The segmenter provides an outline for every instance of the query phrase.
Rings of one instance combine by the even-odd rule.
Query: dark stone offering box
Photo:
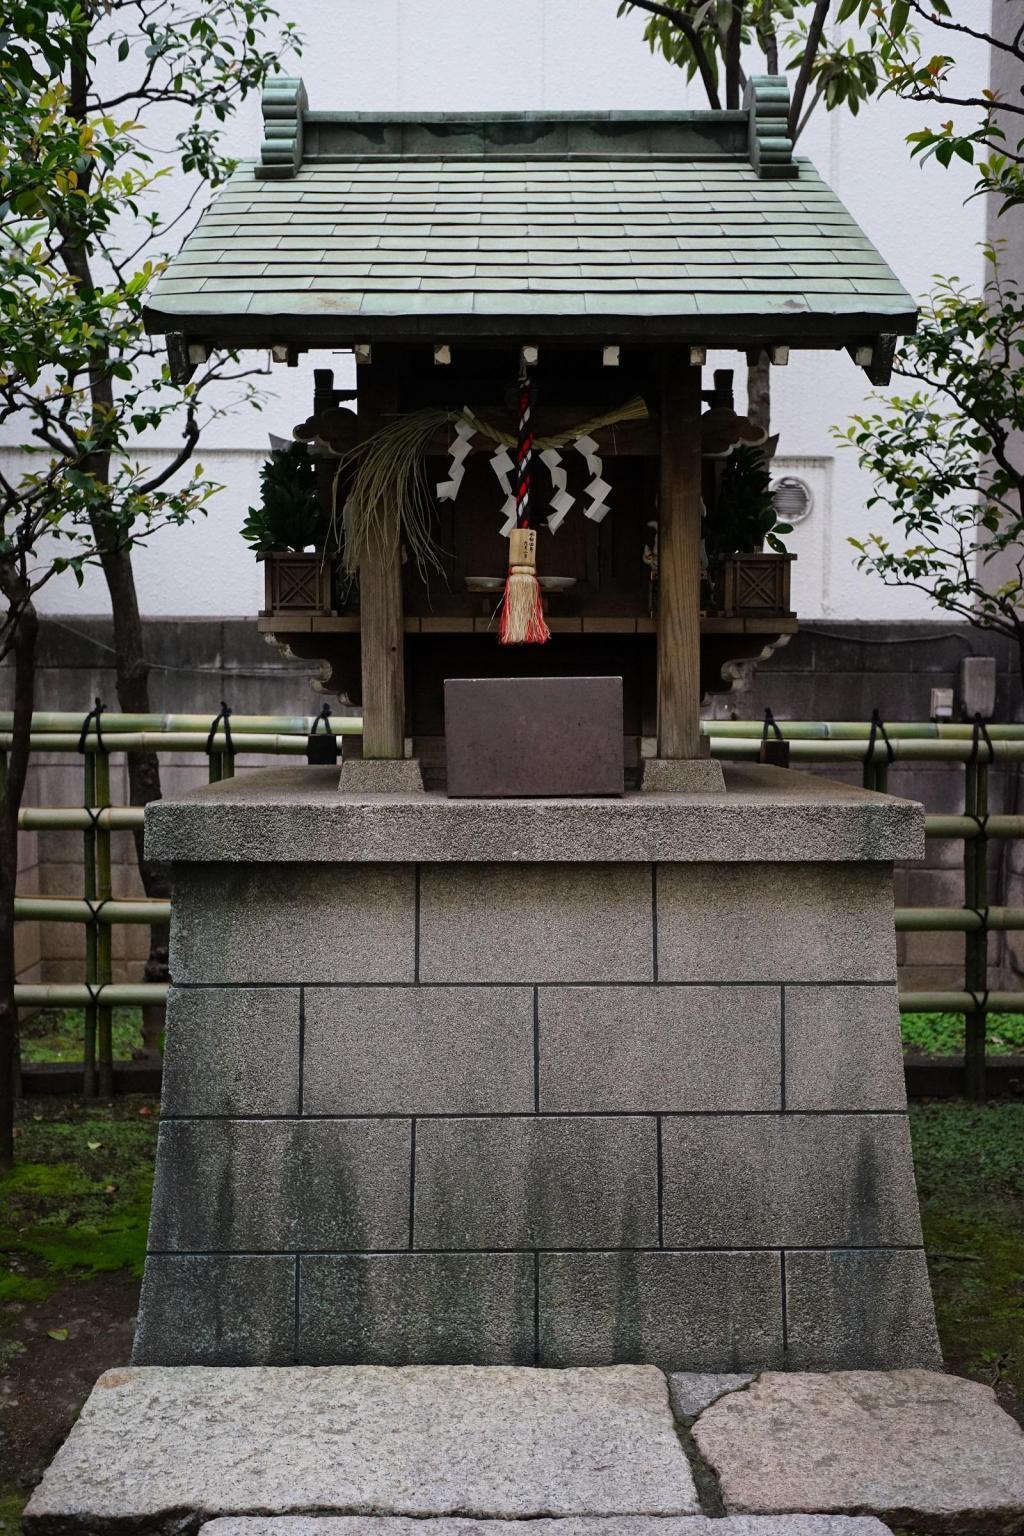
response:
[[[445,681],[445,726],[447,761],[447,792],[450,797],[532,797],[621,795],[624,791],[623,688],[622,677],[450,678]]]

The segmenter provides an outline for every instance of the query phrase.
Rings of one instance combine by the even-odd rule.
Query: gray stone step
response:
[[[495,1367],[363,1367],[141,1367],[113,1371],[100,1378],[77,1424],[27,1506],[25,1536],[194,1536],[205,1525],[204,1536],[881,1536],[887,1527],[952,1536],[1016,1536],[1024,1531],[1024,1434],[983,1385],[924,1371],[673,1378],[672,1393],[683,1432],[672,1417],[667,1378],[649,1365],[560,1370]],[[724,1518],[705,1519],[680,1435],[700,1452],[704,1511],[724,1510]]]
[[[519,1521],[486,1521],[444,1517],[426,1522],[398,1517],[250,1517],[218,1519],[204,1526],[199,1536],[887,1536],[887,1528],[875,1519],[801,1515],[778,1517],[735,1517],[731,1518],[619,1516],[615,1517],[579,1517],[532,1521],[526,1529]]]
[[[920,1369],[888,1372],[849,1371],[826,1375],[765,1373],[744,1390],[728,1392],[701,1413],[691,1430],[700,1454],[718,1475],[727,1513],[815,1511],[859,1511],[915,1532],[949,1532],[961,1536],[1024,1532],[1024,1430],[999,1407],[992,1389],[978,1383]]]
[[[676,1515],[700,1513],[694,1481],[676,1432],[664,1375],[649,1365],[543,1371],[524,1367],[260,1367],[256,1368],[144,1367],[110,1371],[100,1378],[77,1423],[28,1504],[24,1529],[32,1536],[96,1536],[96,1532],[178,1536],[219,1515],[254,1513],[378,1514],[519,1519],[563,1515]]]

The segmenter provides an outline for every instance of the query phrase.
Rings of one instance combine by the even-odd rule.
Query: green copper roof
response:
[[[386,337],[546,336],[669,339],[742,346],[758,341],[798,345],[874,345],[880,336],[913,329],[916,306],[883,259],[807,159],[793,160],[779,115],[780,92],[769,89],[744,112],[635,115],[404,118],[306,114],[299,81],[290,109],[274,118],[271,100],[262,163],[241,163],[156,287],[146,312],[149,328],[217,342],[340,345]]]

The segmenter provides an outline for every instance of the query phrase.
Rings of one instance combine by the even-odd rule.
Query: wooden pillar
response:
[[[384,529],[379,539],[373,539],[359,568],[363,734],[362,749],[365,759],[401,759],[404,754],[405,703],[401,558],[401,529]],[[359,419],[366,436],[378,428],[396,405],[393,368],[375,349],[374,362],[359,368]]]
[[[668,347],[664,354],[661,399],[657,694],[658,757],[662,759],[690,759],[706,756],[699,727],[700,689],[700,612],[701,462],[699,424],[701,409],[701,369],[690,364],[688,347]]]

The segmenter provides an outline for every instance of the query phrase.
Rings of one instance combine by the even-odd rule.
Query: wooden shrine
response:
[[[265,94],[266,137],[260,163],[239,166],[157,288],[146,315],[151,330],[163,331],[180,377],[220,346],[269,346],[279,361],[295,364],[301,352],[352,347],[358,364],[355,415],[328,368],[319,370],[310,419],[296,430],[317,451],[321,494],[342,527],[351,472],[337,464],[390,421],[431,409],[451,414],[424,451],[422,475],[428,487],[444,484],[459,411],[515,437],[512,387],[524,355],[536,390],[536,432],[562,441],[561,484],[575,505],[550,533],[543,474],[538,475],[538,557],[550,641],[543,646],[498,647],[495,614],[509,553],[500,489],[488,461],[497,445],[483,433],[471,439],[456,497],[435,500],[429,518],[430,563],[414,557],[404,528],[377,530],[344,594],[316,581],[312,598],[293,585],[258,621],[293,654],[324,662],[324,688],[362,708],[364,758],[401,759],[409,737],[432,782],[441,758],[443,679],[454,676],[621,674],[624,680],[626,759],[635,776],[641,737],[655,736],[660,760],[698,760],[700,699],[731,684],[723,668],[767,653],[794,630],[785,558],[769,553],[716,610],[702,566],[703,536],[716,519],[723,457],[742,437],[703,432],[702,411],[729,416],[728,388],[709,389],[704,367],[710,351],[787,361],[792,348],[847,349],[874,381],[885,379],[897,334],[914,326],[913,302],[809,162],[794,160],[785,132],[786,80],[752,79],[744,110],[669,114],[387,115],[310,113],[300,81],[280,81]],[[595,510],[584,493],[596,463],[572,448],[575,428],[590,442],[608,496]],[[630,401],[640,413],[584,433],[585,424],[620,415]]]

